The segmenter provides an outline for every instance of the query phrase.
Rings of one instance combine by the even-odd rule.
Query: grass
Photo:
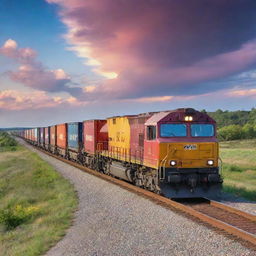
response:
[[[220,147],[221,157],[223,161],[223,170],[224,184],[223,188],[225,192],[231,193],[245,198],[251,200],[256,201],[256,140],[243,140],[239,141],[235,141],[225,142],[220,143]]]
[[[71,224],[73,214],[77,206],[77,197],[72,185],[60,175],[49,165],[45,162],[35,153],[33,153],[24,147],[19,145],[13,146],[15,150],[10,151],[10,145],[5,147],[1,147],[0,158],[0,254],[2,256],[40,255],[44,253],[65,235],[65,231]]]

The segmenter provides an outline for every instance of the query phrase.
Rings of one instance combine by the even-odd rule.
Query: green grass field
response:
[[[250,200],[256,201],[256,140],[242,140],[240,141],[236,141],[222,142],[220,145],[220,151],[221,157],[223,161],[223,167],[224,187],[224,191],[227,192],[232,193],[238,196],[241,196]]]
[[[73,214],[77,206],[77,197],[72,185],[55,171],[52,167],[45,162],[35,153],[33,153],[24,147],[19,145],[9,146],[0,146],[1,150],[0,155],[0,249],[0,256],[14,256],[19,255],[21,256],[40,255],[45,252],[59,240],[64,236],[67,229],[71,224]]]

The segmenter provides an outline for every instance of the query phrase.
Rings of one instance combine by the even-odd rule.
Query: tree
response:
[[[238,140],[242,138],[242,130],[241,126],[237,125],[231,125],[223,127],[218,130],[218,136],[220,140]]]

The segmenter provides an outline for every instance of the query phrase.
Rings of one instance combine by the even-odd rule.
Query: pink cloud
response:
[[[227,93],[227,96],[232,97],[240,98],[245,97],[255,98],[256,100],[256,89],[249,89],[245,90],[233,90]]]
[[[29,48],[18,48],[17,42],[9,38],[0,49],[0,54],[4,56],[15,60],[21,66],[15,71],[8,71],[7,73],[12,80],[23,84],[28,87],[39,90],[50,92],[67,92],[73,96],[79,95],[82,91],[82,89],[78,87],[72,87],[68,85],[72,84],[70,77],[62,69],[52,70],[47,69],[41,62],[36,60],[36,53],[33,49]]]
[[[5,56],[16,60],[21,63],[29,63],[33,62],[36,56],[36,52],[32,49],[30,48],[26,48],[18,49],[18,45],[17,42],[11,39],[8,39],[0,49],[0,54],[4,55]]]
[[[233,1],[231,11],[228,1],[209,0],[206,6],[200,1],[173,1],[163,0],[159,1],[135,0],[123,1],[109,0],[102,1],[88,0],[47,0],[48,2],[57,4],[62,7],[60,14],[62,21],[69,28],[65,37],[70,45],[69,49],[75,51],[78,56],[85,59],[85,64],[93,66],[94,71],[108,78],[115,78],[107,80],[92,91],[88,91],[85,97],[90,100],[101,98],[124,98],[159,97],[167,95],[198,94],[207,91],[219,90],[220,88],[200,84],[236,74],[251,68],[256,64],[256,50],[255,33],[252,27],[252,20],[256,21],[254,13],[255,1],[248,0],[246,6],[240,1]],[[231,17],[237,17],[234,21]]]
[[[4,91],[0,91],[0,110],[20,110],[33,109],[54,108],[60,106],[64,107],[65,106],[84,106],[88,103],[86,102],[82,102],[73,97],[66,98],[56,97],[49,96],[46,92],[40,91],[35,91],[27,93],[25,92],[14,90],[2,90]]]

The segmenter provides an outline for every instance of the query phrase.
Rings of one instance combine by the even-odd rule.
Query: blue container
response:
[[[73,123],[68,123],[68,149],[76,151],[80,151],[81,148],[83,144],[82,141],[83,135],[82,137],[83,127],[83,123],[81,122],[75,122]]]

